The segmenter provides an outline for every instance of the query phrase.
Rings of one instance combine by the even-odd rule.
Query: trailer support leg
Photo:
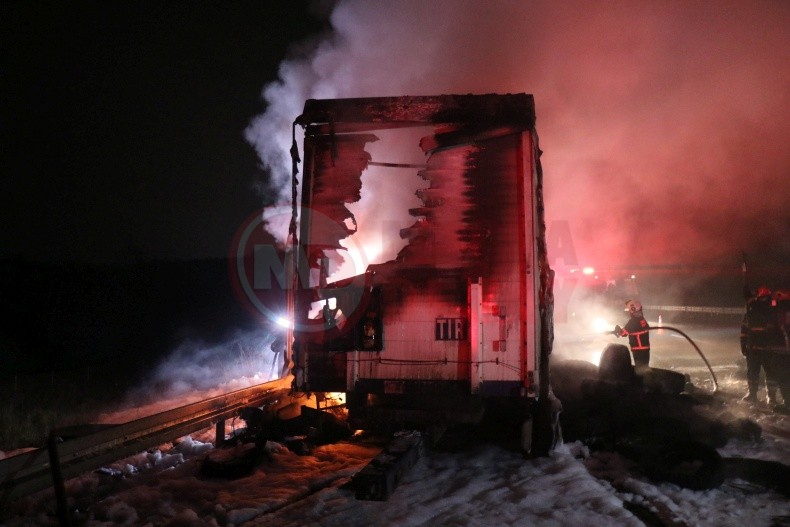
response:
[[[55,496],[56,498],[57,511],[60,527],[67,527],[70,525],[68,515],[65,491],[64,482],[62,475],[57,446],[59,438],[55,430],[51,430],[48,439],[48,452]]]

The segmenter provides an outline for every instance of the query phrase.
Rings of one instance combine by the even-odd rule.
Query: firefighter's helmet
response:
[[[764,285],[760,285],[757,289],[755,295],[757,298],[771,296],[771,291],[768,287]]]
[[[628,300],[625,305],[625,311],[629,313],[632,316],[639,314],[641,314],[642,310],[642,306],[640,302],[635,300]]]

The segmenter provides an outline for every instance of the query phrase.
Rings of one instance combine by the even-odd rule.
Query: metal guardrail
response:
[[[745,311],[745,307],[718,307],[696,306],[685,306],[663,305],[647,305],[643,307],[651,312],[664,311],[691,312],[696,313],[738,315],[742,315]]]
[[[89,425],[90,432],[58,444],[55,459],[59,459],[60,474],[63,479],[68,479],[137,453],[222,422],[224,431],[224,420],[236,416],[240,408],[250,406],[260,407],[265,406],[274,411],[290,404],[293,400],[289,395],[292,377],[287,378],[243,389],[121,424],[113,425]],[[46,447],[0,460],[0,508],[10,501],[44,489],[53,485],[53,468],[50,462],[50,452]]]

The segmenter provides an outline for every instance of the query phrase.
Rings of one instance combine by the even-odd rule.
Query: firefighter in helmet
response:
[[[772,294],[769,288],[761,284],[757,289],[753,296],[747,300],[746,311],[741,328],[741,350],[746,359],[747,369],[747,384],[748,390],[743,400],[751,402],[757,402],[757,398],[761,369],[765,369],[767,400],[768,404],[774,404],[776,389],[776,385],[769,367],[769,356],[773,323]]]
[[[779,290],[773,292],[773,304],[775,327],[773,334],[769,363],[769,369],[771,373],[771,380],[776,382],[777,393],[781,394],[784,403],[779,407],[777,400],[773,408],[787,414],[790,410],[790,290]]]
[[[625,304],[625,310],[630,316],[624,327],[616,326],[614,332],[617,336],[621,337],[628,336],[631,351],[635,367],[642,369],[649,367],[650,354],[649,325],[643,315],[641,303],[635,300],[628,300]]]

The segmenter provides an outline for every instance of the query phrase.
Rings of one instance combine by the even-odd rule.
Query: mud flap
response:
[[[562,433],[560,423],[560,415],[562,408],[561,401],[552,394],[537,402],[521,426],[521,450],[525,458],[531,458],[549,455],[562,441]]]

